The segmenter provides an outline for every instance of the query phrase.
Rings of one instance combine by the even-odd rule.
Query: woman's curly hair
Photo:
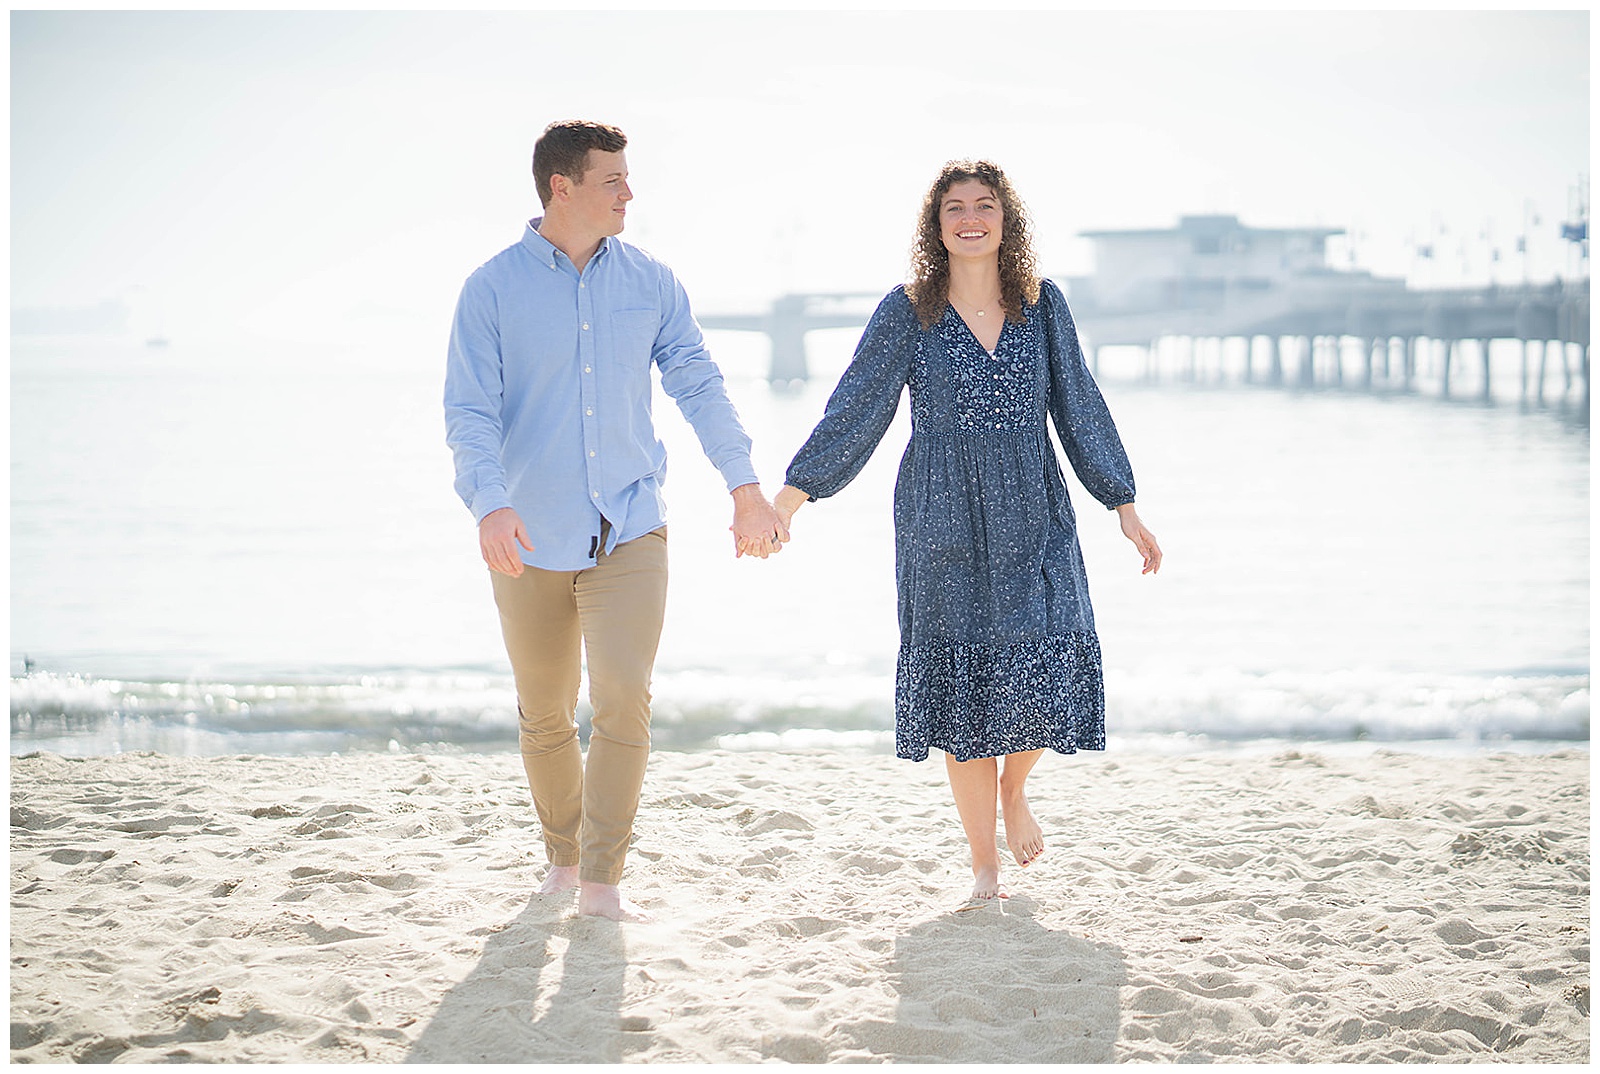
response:
[[[943,199],[953,185],[973,178],[992,189],[1002,207],[1002,238],[998,253],[1003,309],[1007,320],[1024,321],[1024,305],[1038,302],[1040,285],[1032,245],[1030,221],[1025,207],[1001,168],[988,160],[954,160],[946,163],[925,196],[920,212],[917,238],[912,249],[911,278],[906,290],[923,328],[928,328],[942,319],[949,295],[949,254],[941,238],[940,209]]]

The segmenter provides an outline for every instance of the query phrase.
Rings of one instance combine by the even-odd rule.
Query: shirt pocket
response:
[[[652,308],[632,308],[613,311],[611,315],[611,331],[615,355],[625,365],[631,367],[647,367],[651,360],[654,344],[660,328],[660,313]]]

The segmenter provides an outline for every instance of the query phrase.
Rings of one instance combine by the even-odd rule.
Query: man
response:
[[[648,254],[618,240],[631,199],[622,132],[611,126],[576,120],[550,124],[534,147],[533,172],[544,215],[529,222],[521,240],[480,267],[465,282],[453,324],[445,388],[447,439],[455,456],[457,490],[476,520],[518,692],[520,749],[551,865],[540,890],[548,895],[579,887],[579,911],[619,920],[648,918],[619,888],[649,749],[649,685],[665,607],[667,564],[662,488],[666,455],[651,422],[652,363],[733,496],[735,555],[769,556],[787,538],[752,469],[749,443],[676,277]],[[575,719],[581,648],[587,659],[593,717],[587,762],[581,757]]]

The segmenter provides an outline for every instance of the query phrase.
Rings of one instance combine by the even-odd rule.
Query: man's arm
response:
[[[480,524],[480,552],[490,568],[515,577],[523,572],[517,545],[533,550],[522,520],[510,506],[501,456],[503,376],[497,315],[493,292],[476,273],[463,287],[452,328],[447,363],[444,395],[446,438],[455,458],[456,490]]]
[[[736,557],[749,554],[763,559],[780,550],[788,535],[759,485],[750,457],[751,443],[726,392],[723,376],[705,347],[703,336],[691,313],[686,293],[674,276],[663,268],[660,294],[662,317],[652,356],[661,374],[662,384],[696,432],[707,457],[721,472],[734,501],[733,531]]]
[[[507,494],[507,482],[501,457],[503,430],[501,416],[503,377],[496,298],[479,271],[467,280],[458,302],[449,343],[444,390],[446,439],[454,454],[457,492],[478,522],[492,511],[511,506]]]

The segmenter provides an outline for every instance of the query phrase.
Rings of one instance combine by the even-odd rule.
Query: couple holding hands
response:
[[[1010,853],[1025,867],[1045,849],[1024,789],[1029,772],[1045,750],[1104,749],[1102,662],[1072,507],[1047,425],[1052,423],[1079,482],[1117,518],[1151,574],[1163,554],[1134,509],[1134,479],[1119,436],[1083,358],[1063,293],[1036,272],[1026,211],[1003,172],[989,161],[951,161],[931,184],[919,214],[909,282],[882,299],[813,432],[794,457],[773,502],[760,491],[746,436],[676,277],[651,255],[618,240],[631,198],[621,130],[579,120],[550,124],[534,147],[533,172],[544,215],[528,222],[522,239],[473,272],[461,293],[451,335],[444,398],[458,492],[476,519],[517,689],[520,748],[550,865],[541,890],[550,895],[578,887],[579,911],[625,921],[649,918],[619,890],[649,750],[650,678],[664,617],[667,568],[662,482],[666,458],[651,421],[652,365],[733,496],[735,553],[764,557],[779,551],[801,506],[841,491],[871,457],[909,387],[913,430],[900,466],[893,501],[900,641],[895,688],[896,756],[919,761],[941,750],[971,854],[975,900],[1002,897],[996,805]],[[581,753],[575,716],[582,660],[588,667],[593,716],[587,759]]]

